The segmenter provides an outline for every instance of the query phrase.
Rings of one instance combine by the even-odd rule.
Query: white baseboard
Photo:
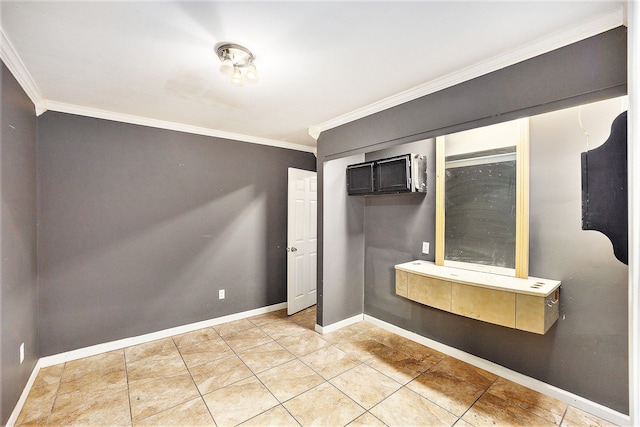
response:
[[[332,332],[358,322],[364,320],[363,314],[359,314],[350,318],[337,322],[327,326],[323,327],[317,324],[315,326],[315,331],[321,334],[324,334]]]
[[[13,427],[21,411],[38,374],[41,368],[43,368],[111,351],[118,350],[128,347],[193,331],[200,329],[271,312],[287,308],[287,302],[277,304],[221,317],[198,322],[138,336],[113,341],[40,358],[37,362],[23,391],[20,398],[7,422],[7,427]]]
[[[78,359],[124,348],[193,331],[207,327],[242,319],[282,309],[288,307],[286,302],[261,308],[207,320],[172,328],[167,329],[139,336],[127,338],[83,348],[41,358],[41,366],[46,367]]]
[[[34,383],[41,368],[40,359],[35,363],[36,364],[20,397],[6,424],[7,427],[12,427],[14,426]]]
[[[368,315],[364,315],[364,320],[389,331],[468,363],[511,381],[564,402],[572,406],[620,426],[630,425],[630,416],[620,413],[602,405],[591,401],[567,391],[522,374],[497,364],[414,333],[398,327]]]

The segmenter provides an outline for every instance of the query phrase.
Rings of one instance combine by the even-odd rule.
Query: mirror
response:
[[[436,264],[526,278],[528,273],[528,118],[476,129],[436,138]]]

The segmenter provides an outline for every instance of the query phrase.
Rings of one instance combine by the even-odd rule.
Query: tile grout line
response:
[[[283,407],[282,408],[302,427],[302,423],[288,410],[284,404],[285,403],[301,395],[307,391],[309,391],[310,390],[306,390],[306,391],[299,394],[290,398],[283,402],[280,401],[267,386],[258,376],[257,373],[253,372],[250,367],[247,366],[251,371],[257,379],[265,388],[275,399],[278,403],[278,405]],[[270,369],[272,369],[276,367],[281,366],[294,360],[296,360],[303,364],[305,366],[307,366],[298,356],[290,351],[285,347],[281,344],[274,338],[266,332],[260,326],[256,325],[257,329],[258,328],[264,333],[271,338],[271,339],[294,357],[295,358],[291,360],[269,368]],[[324,381],[324,377],[323,377],[316,372],[310,367],[309,367],[313,372],[320,376]],[[298,323],[294,322],[287,317],[283,318],[295,324],[296,324]],[[303,331],[300,332],[292,335],[286,335],[289,336],[295,336],[293,335],[301,334]],[[262,325],[264,326],[270,323],[275,323],[273,322],[269,322]],[[321,384],[323,384],[327,382],[326,380]],[[316,386],[311,389],[318,387]],[[262,415],[260,414],[255,417]],[[240,356],[238,356],[241,360]],[[298,324],[300,327],[301,325]],[[266,372],[266,369],[265,371],[262,372]],[[263,413],[266,412],[265,410]]]
[[[238,356],[249,370],[253,373],[256,378],[263,386],[274,398],[279,404],[253,417],[248,420],[243,421],[243,423],[252,419],[253,419],[278,406],[281,406],[291,417],[295,422],[302,426],[301,422],[284,406],[284,403],[289,401],[297,396],[292,397],[284,402],[281,402],[258,376],[258,374],[251,369],[238,354]],[[275,367],[281,366],[294,360],[298,360],[304,364],[296,355],[292,353],[275,339],[262,329],[262,327],[256,324],[248,318],[248,320],[252,323],[264,333],[268,336],[277,344],[286,351],[290,353],[295,359],[273,366],[268,369],[271,369]],[[288,321],[292,321],[286,316],[282,319],[286,319]],[[264,326],[270,323],[274,323],[276,319],[274,319],[274,322],[268,322],[263,325]]]
[[[288,399],[287,402],[307,392],[324,384],[329,384],[333,386],[329,381],[329,379],[327,379],[314,369],[314,368],[303,361],[302,358],[307,355],[320,350],[320,349],[315,350],[301,356],[292,353],[287,349],[283,345],[283,348],[291,353],[297,361],[298,361],[308,368],[318,376],[323,379],[322,383],[317,385],[314,387]],[[280,403],[284,408],[298,424],[303,425],[284,405],[285,402]],[[307,329],[305,326],[301,325],[293,320],[290,320],[291,322]],[[289,336],[299,335],[305,331],[300,332]],[[328,342],[326,348],[332,345]],[[348,395],[347,397],[353,401]],[[358,403],[354,401],[355,404],[359,404]],[[365,407],[362,409],[366,411]],[[353,423],[353,420],[349,421]],[[318,333],[313,331],[311,332]]]
[[[127,395],[129,404],[130,420],[131,426],[133,426],[133,412],[131,402],[131,397],[129,380],[129,376],[127,360],[126,355],[126,349],[122,349],[123,356],[125,368],[125,373],[127,388]]]
[[[187,371],[198,393],[201,400],[215,425],[217,425],[215,418],[211,412],[211,410],[208,405],[207,405],[203,395],[194,378],[189,367],[185,361],[179,346],[174,339],[175,335],[170,337],[174,344]],[[213,327],[207,327],[211,329],[222,339],[222,338]],[[201,329],[206,329],[205,327]],[[198,343],[192,344],[194,345]],[[187,347],[189,346],[184,346]]]
[[[271,394],[278,404],[273,407],[266,410],[248,419],[243,421],[239,425],[249,420],[259,416],[276,407],[279,405],[283,407],[283,409],[287,410],[282,403],[271,391],[262,381],[258,376],[246,363],[240,356],[235,349],[231,347],[227,341],[220,334],[220,336],[231,350],[236,356],[252,374],[255,379],[259,381],[262,386]],[[249,319],[246,319],[271,339],[275,342],[277,342],[265,332],[257,325]],[[261,346],[259,345],[245,349],[245,351],[254,348]],[[300,424],[294,416],[290,414],[297,423]],[[240,380],[233,383],[234,384],[243,380]],[[261,344],[262,345],[269,344],[267,343]]]
[[[495,383],[501,377],[497,376],[496,375],[496,379],[493,380],[490,385],[486,387],[486,388],[473,402],[462,414],[459,418],[458,421],[462,419],[466,413],[470,411],[473,407],[488,391]]]
[[[225,343],[233,353],[244,365],[252,374],[252,375],[273,397],[278,404],[240,423],[241,424],[259,416],[269,411],[278,406],[281,406],[297,423],[301,425],[299,421],[292,415],[284,405],[285,402],[281,402],[258,376],[258,374],[252,370],[240,356],[240,355],[227,341],[223,336],[216,331],[218,335]],[[262,329],[262,327],[253,322],[249,317],[247,320],[268,337],[273,342],[277,344],[292,355],[295,359],[285,362],[269,368],[269,369],[286,364],[293,360],[297,359],[297,356],[288,351],[286,348],[270,335]],[[218,389],[219,390],[247,379],[247,378],[239,380]],[[254,349],[263,345],[270,344],[268,343],[264,343],[246,349],[243,351]],[[251,329],[250,327],[230,334],[231,335]],[[272,323],[280,319],[274,319],[274,321],[265,323],[263,326]],[[288,401],[297,396],[295,396],[287,400]],[[217,390],[213,390],[211,393],[215,392]],[[212,415],[215,423],[215,417]]]
[[[562,426],[564,422],[566,415],[570,407],[568,404],[564,411],[560,421],[558,424],[558,426]]]
[[[325,380],[325,383],[327,383],[334,387],[357,405],[362,408],[364,412],[348,422],[345,426],[351,423],[365,414],[369,414],[384,424],[385,423],[369,411],[374,408],[389,398],[400,390],[405,386],[367,363],[372,357],[370,359],[364,360],[351,357],[347,352],[341,349],[334,343],[327,341],[328,345],[317,350],[312,351],[298,358],[300,361]],[[398,389],[384,398],[368,409],[357,402],[350,396],[331,383],[331,380],[364,365],[372,369],[400,385]],[[328,347],[333,347],[346,354],[351,359],[358,362],[358,364],[328,379],[327,379],[318,372],[311,366],[304,362],[301,358],[308,355]],[[393,350],[392,348],[374,338],[370,338],[387,347]],[[401,353],[407,355],[397,350],[396,350]]]
[[[56,387],[56,391],[53,399],[52,400],[50,409],[49,414],[47,418],[47,425],[49,425],[51,418],[52,417],[55,405],[62,382],[62,380],[64,373],[66,369],[66,362],[65,362],[60,375],[58,382],[58,386]]]
[[[317,371],[314,368],[303,361],[302,358],[308,355],[321,350],[335,345],[323,339],[328,344],[318,349],[313,350],[300,356],[294,354],[281,344],[274,338],[265,331],[263,330],[261,326],[256,325],[260,329],[275,342],[282,347],[287,351],[295,357],[292,360],[273,367],[281,366],[286,363],[296,360],[304,365],[321,378],[322,378],[323,382],[288,399],[282,403],[274,394],[274,398],[279,402],[279,406],[282,406],[285,411],[299,424],[302,425],[300,421],[284,406],[284,403],[288,402],[322,385],[327,384],[335,388],[341,393],[343,394],[355,404],[361,408],[364,412],[348,422],[345,426],[351,423],[366,413],[370,413],[367,409],[354,400],[348,395],[339,389],[334,385],[326,378]],[[366,364],[362,361],[358,360],[359,364],[341,373],[334,376],[331,379],[335,378],[344,373],[364,364]],[[273,395],[273,394],[268,388],[260,379],[255,372],[254,374],[269,392]],[[302,331],[289,335],[284,336],[287,337],[298,335],[301,335],[305,331]],[[309,329],[291,319],[286,319],[293,323],[303,327],[306,329]],[[264,324],[263,326],[275,322],[270,322]],[[311,329],[311,332],[318,333]],[[371,414],[373,416],[377,419],[379,419],[372,414]],[[252,369],[247,366],[250,370]]]

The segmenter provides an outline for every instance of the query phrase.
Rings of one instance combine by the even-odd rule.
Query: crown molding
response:
[[[626,12],[624,6],[620,6],[612,11],[572,28],[533,42],[523,47],[505,53],[441,77],[347,113],[325,122],[309,127],[308,132],[310,136],[316,140],[322,132],[394,107],[441,90],[464,82],[568,45],[617,27],[626,23]]]
[[[313,153],[315,148],[314,147],[277,140],[223,131],[209,128],[193,126],[179,123],[120,113],[76,105],[53,101],[46,101],[46,110],[59,112],[125,123],[138,125],[193,134],[226,139],[301,151]]]
[[[0,57],[4,63],[16,79],[34,105],[36,114],[39,115],[46,111],[46,101],[32,77],[0,26]]]

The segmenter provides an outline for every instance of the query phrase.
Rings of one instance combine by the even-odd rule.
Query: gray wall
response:
[[[355,155],[330,162],[324,166],[325,178],[322,193],[323,205],[320,209],[324,212],[322,252],[329,254],[342,254],[332,259],[317,269],[322,270],[323,286],[319,288],[319,301],[330,301],[331,303],[318,308],[322,317],[318,317],[318,324],[325,326],[363,313],[364,284],[364,225],[362,220],[364,213],[364,197],[348,197],[346,186],[346,166],[364,161],[364,155]]]
[[[364,304],[365,313],[427,337],[487,359],[587,398],[623,413],[628,413],[627,372],[627,289],[624,269],[609,261],[605,262],[601,249],[584,245],[584,233],[567,229],[569,222],[580,218],[579,204],[575,205],[576,194],[532,193],[531,274],[563,280],[562,319],[543,337],[464,318],[399,299],[394,303],[392,263],[418,258],[431,260],[433,255],[420,255],[421,239],[432,239],[434,204],[431,193],[421,201],[412,199],[413,195],[393,196],[367,201],[361,220],[365,225],[362,251],[366,253]],[[319,165],[328,164],[348,154],[369,152],[453,132],[626,94],[626,29],[620,28],[439,92],[322,133],[318,145]],[[546,191],[549,187],[564,191],[574,190],[557,185],[579,157],[575,152],[553,151],[560,142],[555,139],[532,149],[532,180],[540,181],[536,191]],[[321,253],[325,271],[341,253]],[[323,290],[321,303],[323,307],[333,306],[328,289]],[[559,163],[556,176],[548,177],[542,168]],[[569,233],[565,235],[539,230],[541,228]],[[561,212],[559,217],[551,216],[555,209]],[[391,237],[395,235],[405,236],[405,241]],[[327,182],[326,170],[319,173]],[[599,275],[588,274],[601,268]],[[576,257],[576,252],[590,254]],[[341,320],[337,312],[333,318]]]
[[[36,259],[36,123],[33,105],[3,63],[2,71],[0,114],[1,119],[0,150],[0,193],[1,197],[0,216],[0,422],[3,426],[11,414],[38,358]],[[20,365],[19,356],[19,345],[25,343],[25,361]]]
[[[287,167],[315,170],[315,156],[309,153],[119,123],[53,112],[48,112],[38,118],[38,263],[40,348],[43,356],[266,306],[286,301],[286,239]],[[218,290],[225,288],[226,299],[218,301]]]
[[[395,264],[418,259],[434,261],[435,249],[435,139],[429,139],[401,145],[390,149],[367,153],[366,160],[374,160],[400,154],[413,153],[425,154],[427,158],[427,193],[419,193],[371,196],[364,197],[365,205],[364,219],[365,229],[365,278],[364,307],[367,314],[378,313],[406,319],[411,315],[412,302],[395,296],[395,272],[393,268]],[[422,242],[430,242],[429,254],[422,254]]]
[[[421,239],[433,242],[435,223],[435,192],[430,192],[424,200],[412,199],[413,195],[403,195],[367,198],[364,217],[365,227],[365,312],[375,317],[476,355],[623,412],[627,409],[628,376],[627,327],[627,266],[615,259],[610,242],[602,233],[581,230],[581,195],[580,154],[587,146],[578,124],[578,108],[532,117],[530,124],[531,145],[530,220],[530,276],[562,280],[560,319],[545,336],[522,332],[473,320],[427,307],[395,295],[394,264],[417,259],[433,260],[433,251],[428,255],[421,255]],[[590,149],[599,145],[608,138],[611,122],[622,111],[619,99],[585,105],[581,110],[582,120],[590,135]]]

